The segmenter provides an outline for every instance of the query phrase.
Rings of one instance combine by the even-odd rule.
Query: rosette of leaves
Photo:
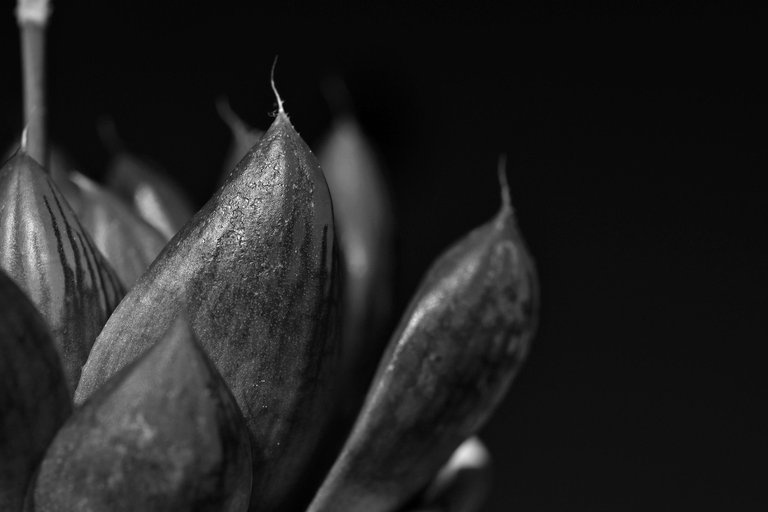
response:
[[[105,258],[101,253],[142,242],[135,224],[112,231],[102,226],[129,217],[104,206],[113,200],[83,178],[52,179],[45,170],[48,151],[40,90],[40,69],[32,65],[24,82],[30,141],[0,169],[0,469],[0,508],[10,511],[301,511],[477,510],[488,484],[489,456],[474,435],[491,414],[522,364],[536,327],[538,292],[535,267],[517,227],[501,165],[502,208],[492,220],[465,236],[434,262],[391,338],[372,380],[350,375],[383,322],[374,314],[388,292],[379,261],[370,266],[371,275],[361,274],[361,253],[370,261],[389,253],[389,204],[375,180],[376,166],[359,130],[347,119],[338,125],[325,151],[331,191],[317,160],[291,124],[279,97],[276,119],[230,173],[220,190],[187,223],[181,208],[175,222],[156,226],[171,239],[143,273],[148,257],[137,258],[127,291],[112,267],[124,250]],[[23,48],[38,48],[47,18],[34,9],[46,1],[29,1],[19,11]],[[350,432],[333,415],[350,413],[342,389],[359,382],[369,390]],[[118,188],[131,203],[136,190],[162,189],[150,174],[128,173]],[[151,223],[151,213],[133,200],[134,213]],[[331,458],[322,443],[341,437],[343,446],[331,445]]]
[[[337,404],[334,369],[343,354],[339,337],[346,309],[341,312],[332,201],[322,170],[281,109],[269,130],[236,167],[226,184],[176,235],[108,319],[90,353],[75,396],[77,409],[61,427],[71,405],[65,393],[59,401],[57,420],[37,446],[49,444],[42,462],[33,456],[25,467],[39,470],[34,481],[28,468],[15,488],[16,503],[26,495],[29,510],[59,510],[60,505],[81,510],[301,510],[308,502],[295,499],[317,482],[305,478]],[[497,217],[462,240],[437,260],[391,339],[356,425],[325,479],[309,510],[397,510],[467,502],[468,511],[476,508],[488,468],[487,456],[458,457],[466,451],[483,454],[476,439],[460,447],[487,419],[522,362],[535,327],[537,296],[535,270],[518,232],[505,184],[503,205]],[[12,328],[53,347],[43,320],[30,304],[20,313],[8,310],[6,299],[2,317],[25,319]],[[6,447],[38,422],[28,399],[20,404],[3,405],[3,417],[22,417],[6,430]],[[59,382],[65,388],[50,347],[37,354],[49,376],[39,382]],[[52,195],[57,185],[45,182]]]

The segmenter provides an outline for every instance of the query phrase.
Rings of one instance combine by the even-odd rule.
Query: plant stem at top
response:
[[[49,0],[18,0],[16,13],[21,39],[23,79],[24,119],[27,132],[26,143],[26,153],[46,168],[48,155],[46,117],[45,84],[45,48],[46,28],[50,12]]]

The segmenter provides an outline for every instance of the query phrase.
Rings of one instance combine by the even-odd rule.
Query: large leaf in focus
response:
[[[336,255],[332,207],[328,189],[318,163],[282,111],[262,139],[240,163],[227,182],[177,235],[120,304],[99,337],[85,367],[75,400],[79,403],[96,391],[108,378],[155,343],[180,311],[186,312],[203,347],[215,363],[240,405],[252,435],[254,474],[252,507],[259,510],[276,510],[291,491],[302,467],[306,466],[329,415],[331,373],[338,354],[336,320]]]

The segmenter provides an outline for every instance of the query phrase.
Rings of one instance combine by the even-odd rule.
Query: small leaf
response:
[[[10,512],[20,511],[33,473],[54,436],[71,412],[72,404],[59,358],[44,320],[26,296],[4,272],[0,269],[0,510]]]
[[[105,179],[108,188],[132,206],[144,220],[160,232],[169,241],[193,215],[194,210],[189,199],[179,186],[173,182],[158,165],[123,151],[114,156],[107,169]]]
[[[340,391],[345,416],[350,424],[358,412],[387,340],[393,293],[392,284],[394,271],[393,208],[379,159],[358,123],[350,114],[343,114],[334,124],[319,152],[319,160],[333,198],[334,214],[342,256],[341,260],[344,278],[342,338],[342,362],[340,370]]]
[[[71,392],[75,389],[83,366],[94,341],[112,311],[124,294],[123,286],[80,224],[71,208],[51,180],[39,165],[26,154],[19,152],[0,169],[0,265],[33,302],[51,329]]]
[[[153,227],[146,222],[117,196],[78,172],[71,172],[66,179],[74,186],[74,190],[68,194],[66,189],[62,189],[67,200],[72,204],[80,222],[92,238],[96,246],[112,266],[126,288],[130,289],[162,250],[166,243],[165,237]]]
[[[176,512],[242,512],[247,510],[251,484],[251,460],[248,433],[238,406],[215,368],[197,343],[186,321],[180,318],[159,343],[113,378],[77,411],[56,436],[41,466],[34,493],[34,505],[37,512],[68,510],[83,512],[109,511]]]
[[[308,512],[349,511],[384,512],[398,509],[425,487],[457,446],[482,426],[503,397],[525,358],[537,324],[538,302],[538,285],[534,263],[517,228],[506,185],[503,179],[503,205],[497,216],[456,243],[436,260],[428,272],[391,340],[352,432],[328,476],[315,497]]]
[[[429,506],[439,510],[454,512],[475,512],[481,510],[490,490],[492,477],[492,467],[490,454],[484,444],[476,437],[472,437],[461,444],[453,453],[424,493],[421,499],[425,507]]]

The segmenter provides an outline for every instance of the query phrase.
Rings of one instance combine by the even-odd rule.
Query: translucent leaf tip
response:
[[[277,90],[274,77],[275,73],[276,63],[277,65],[278,56],[276,55],[272,65],[270,77],[271,86],[276,98],[278,105],[278,113],[286,114],[283,107],[283,102]]]

